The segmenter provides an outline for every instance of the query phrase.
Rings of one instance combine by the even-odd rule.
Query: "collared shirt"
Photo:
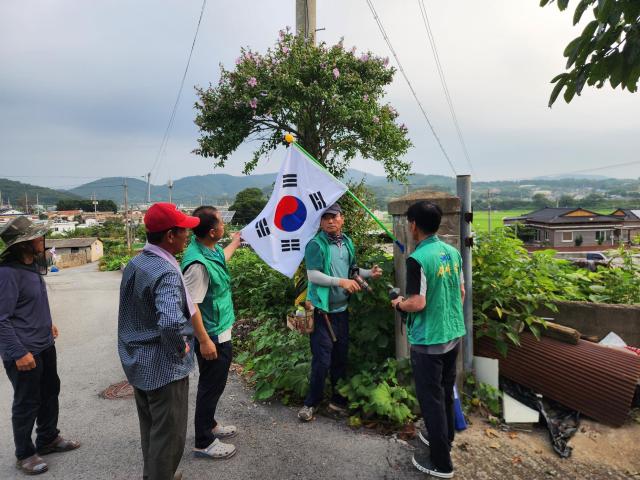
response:
[[[130,384],[144,391],[154,390],[172,382],[186,377],[194,367],[193,350],[193,329],[191,323],[187,295],[180,273],[166,257],[169,253],[158,255],[151,249],[147,249],[132,259],[124,270],[121,284],[118,329],[118,349],[123,369]],[[185,342],[190,344],[190,352],[185,354],[186,348]]]
[[[39,354],[54,343],[52,332],[52,321],[45,282],[41,275],[33,268],[17,263],[0,265],[0,355],[4,361],[15,361],[28,353]]]
[[[148,243],[146,243],[144,249],[162,258],[171,264],[178,273],[185,289],[190,316],[192,316],[196,313],[195,305],[185,284],[185,281],[181,271],[180,266],[174,256],[159,246]]]

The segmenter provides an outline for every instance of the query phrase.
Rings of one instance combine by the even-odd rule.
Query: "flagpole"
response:
[[[403,254],[405,251],[405,247],[388,229],[366,205],[349,189],[345,192],[350,195],[357,204],[364,209],[367,214],[377,223],[394,242]],[[296,142],[291,134],[286,134],[285,139],[287,142],[294,145],[312,161],[330,175],[334,178],[336,178],[331,172],[308,152],[297,142]]]

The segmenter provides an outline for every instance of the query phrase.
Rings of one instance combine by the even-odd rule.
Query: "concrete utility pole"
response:
[[[473,340],[474,336],[473,327],[473,299],[472,276],[472,249],[473,241],[471,233],[472,212],[471,199],[471,179],[470,175],[459,175],[457,178],[457,194],[460,199],[461,204],[460,219],[460,250],[463,264],[462,268],[465,286],[465,299],[463,305],[463,309],[466,331],[467,333],[464,339],[463,358],[463,367],[465,372],[472,372],[473,364]]]
[[[150,180],[151,172],[148,172],[147,175],[147,204],[150,204]]]
[[[131,241],[129,225],[128,206],[128,190],[127,181],[125,177],[123,182],[124,192],[124,207],[125,213],[124,211],[125,223],[125,233],[127,245],[127,249],[130,250],[131,248]]]
[[[168,181],[169,197],[169,203],[172,203],[172,197],[173,181],[171,180]]]
[[[95,192],[94,191],[92,198],[92,203],[94,207],[94,216],[97,220],[97,207],[98,203],[97,201]]]
[[[316,30],[316,0],[296,0],[296,30],[297,34],[304,35],[305,38],[308,39],[315,44]]]

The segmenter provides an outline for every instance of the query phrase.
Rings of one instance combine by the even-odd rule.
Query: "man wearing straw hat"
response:
[[[35,224],[25,217],[21,216],[10,221],[0,232],[5,247],[0,254],[0,352],[7,375],[14,389],[12,412],[12,423],[18,468],[30,475],[43,473],[48,470],[48,465],[40,456],[48,453],[69,451],[80,447],[78,442],[67,440],[60,436],[57,427],[58,422],[60,382],[58,375],[55,342],[58,332],[52,321],[46,287],[42,275],[47,274],[47,260],[45,255],[44,236],[48,227]],[[32,440],[33,424],[37,424],[35,446]]]

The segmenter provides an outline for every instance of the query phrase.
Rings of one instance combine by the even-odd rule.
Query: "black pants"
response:
[[[314,313],[314,330],[310,335],[310,341],[312,357],[309,392],[304,402],[305,406],[316,406],[323,400],[326,377],[329,372],[332,389],[332,401],[341,405],[346,405],[346,399],[337,393],[336,388],[337,381],[346,377],[348,358],[349,330],[349,316],[348,311],[328,314],[337,341],[333,342],[323,314],[321,314],[317,308]]]
[[[60,433],[57,428],[59,407],[58,398],[60,390],[60,381],[57,372],[56,346],[52,345],[42,352],[33,356],[37,367],[28,371],[19,371],[16,366],[15,361],[3,361],[5,370],[14,390],[14,396],[12,408],[12,422],[15,446],[15,456],[20,460],[27,458],[34,454],[36,450],[54,441]],[[32,441],[33,424],[37,424],[35,447]]]
[[[454,441],[455,427],[453,389],[456,377],[456,359],[460,348],[458,344],[454,349],[445,354],[439,355],[432,355],[421,353],[411,350],[411,362],[415,380],[417,396],[428,433],[432,461],[435,467],[443,471],[449,471],[453,469],[450,453],[450,444]]]
[[[199,367],[199,379],[197,393],[194,423],[195,423],[195,447],[200,449],[208,447],[215,439],[212,429],[218,425],[215,416],[218,402],[226,386],[228,374],[232,359],[232,342],[216,343],[218,357],[214,360],[206,360],[202,357],[199,342],[195,340],[195,350]]]
[[[134,387],[135,397],[141,432],[141,443],[144,463],[143,478],[151,480],[172,480],[183,455],[186,437],[188,410],[188,395],[189,387],[188,376],[153,390],[147,392]]]

